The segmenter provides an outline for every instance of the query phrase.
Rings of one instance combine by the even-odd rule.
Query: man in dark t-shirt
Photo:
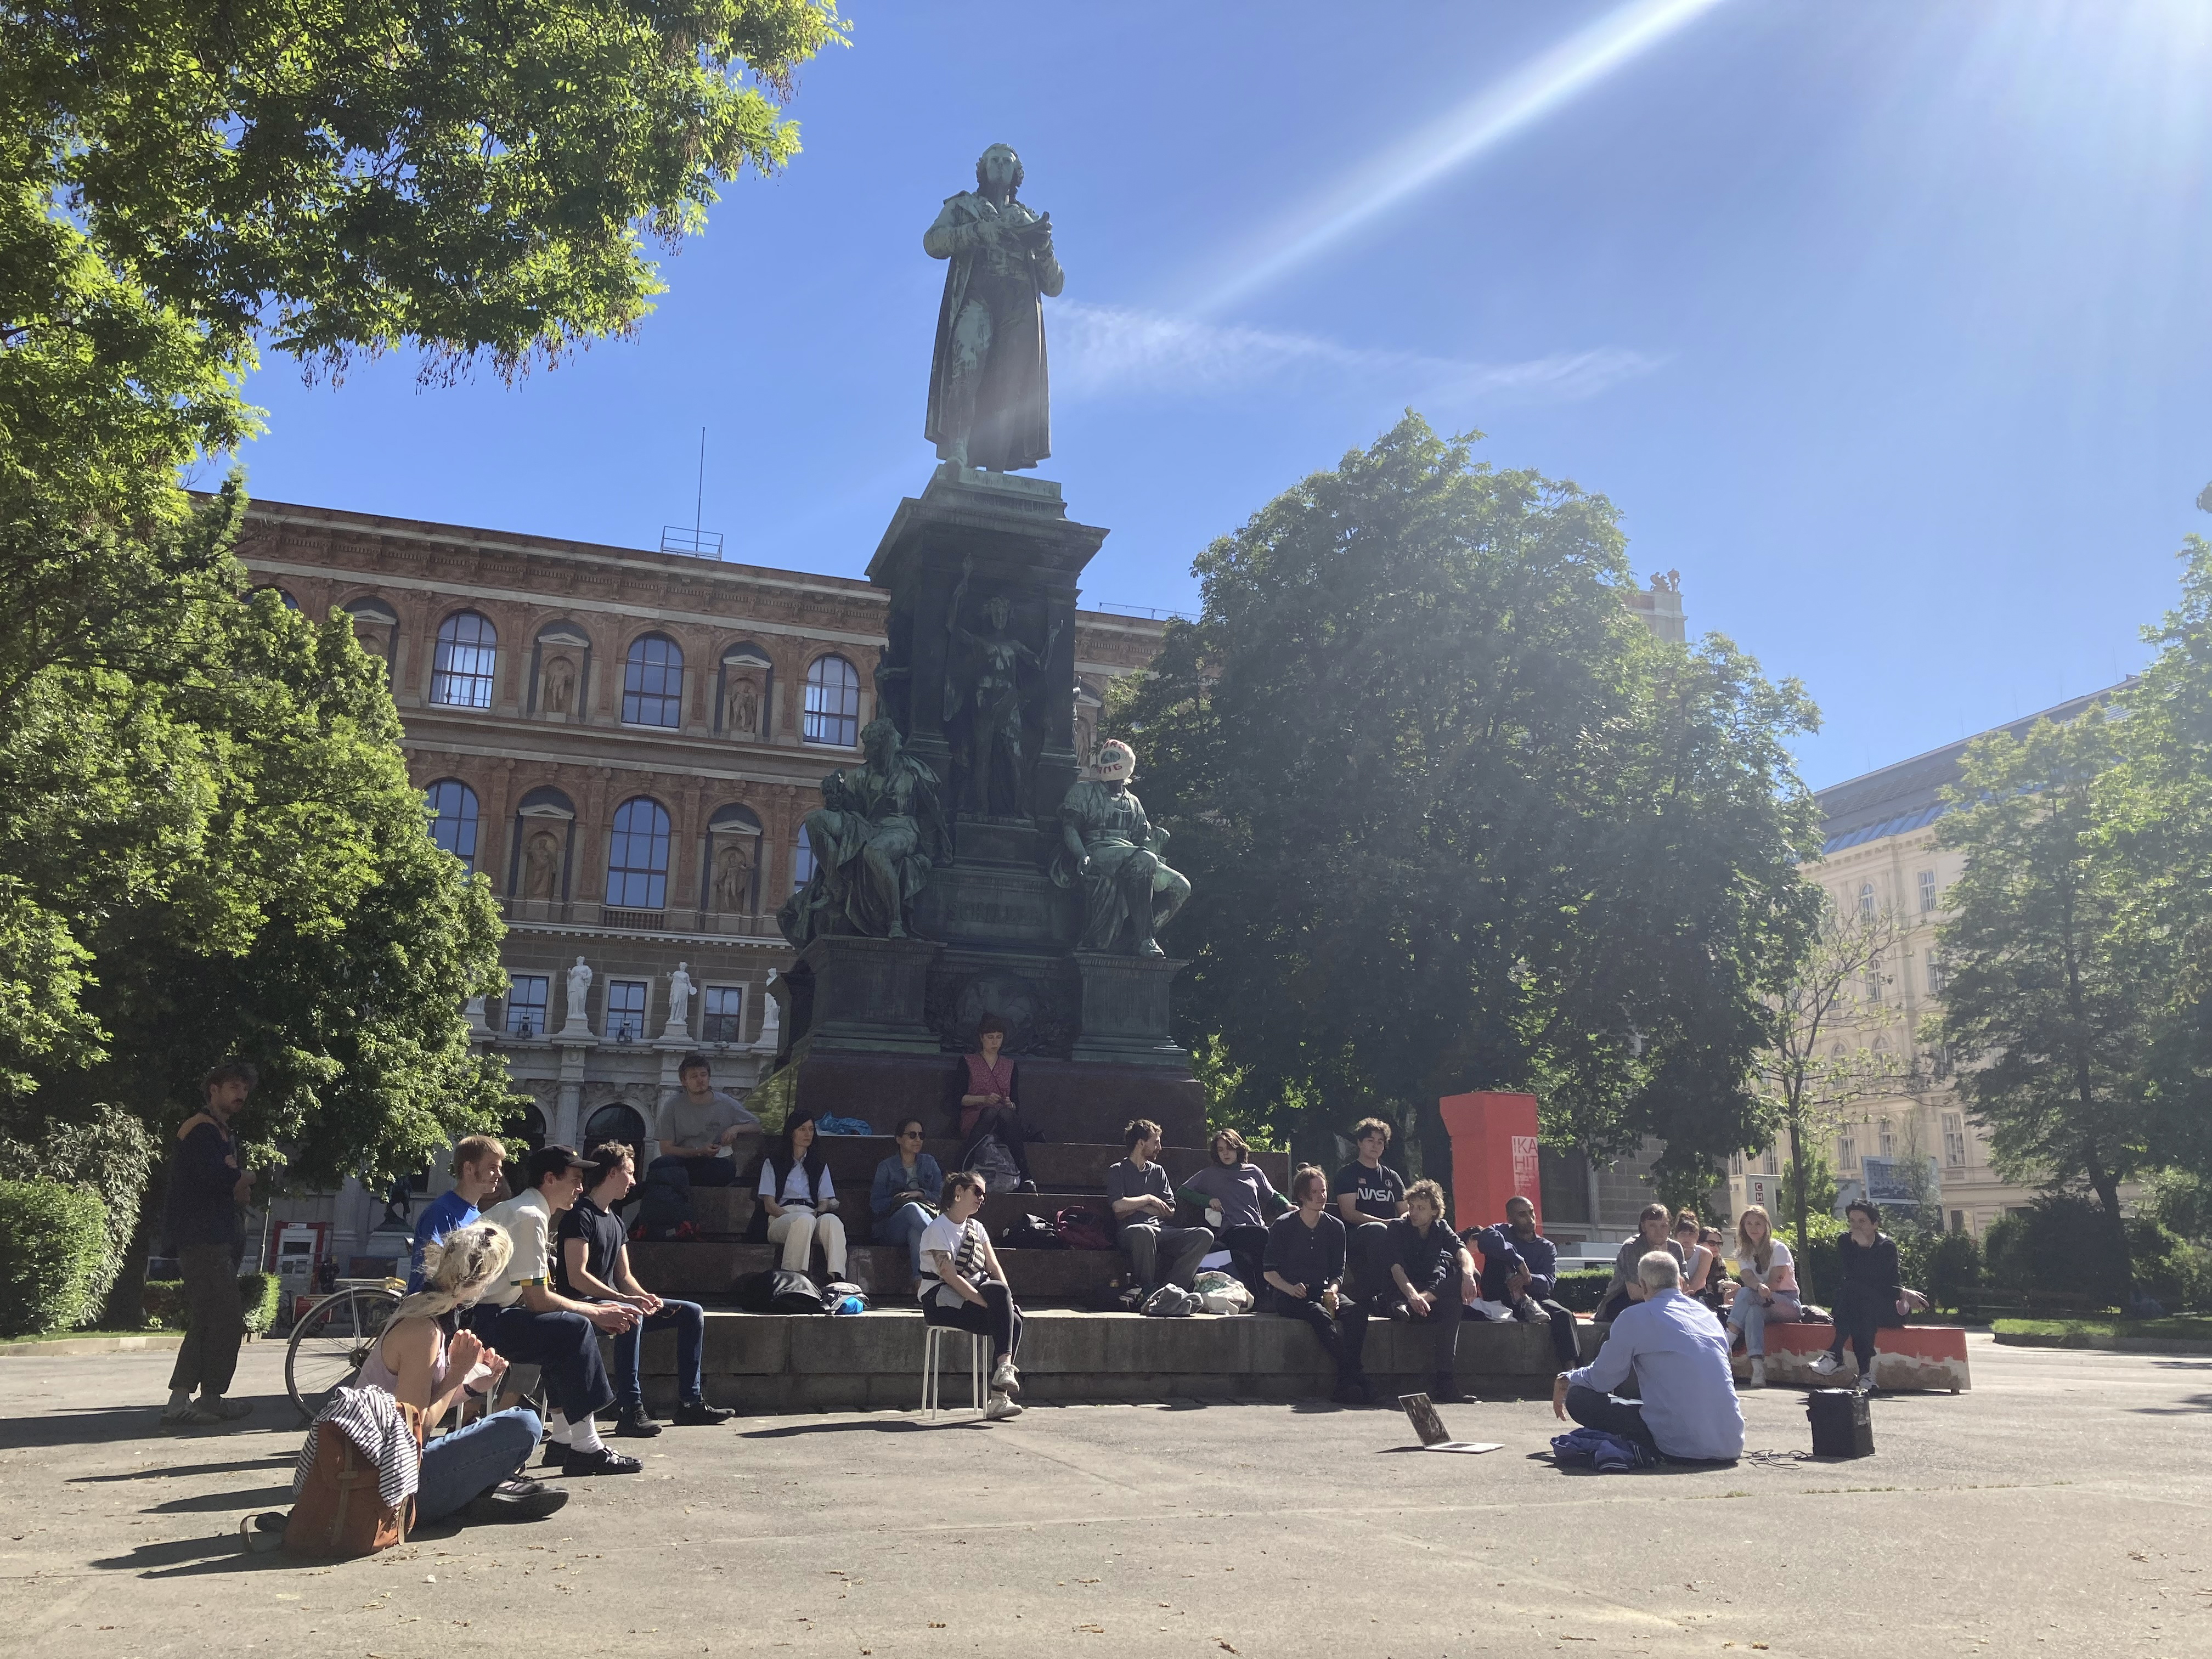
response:
[[[735,1413],[705,1403],[702,1389],[703,1310],[693,1302],[663,1299],[645,1290],[631,1273],[619,1206],[635,1184],[634,1152],[623,1144],[602,1143],[589,1152],[599,1176],[560,1218],[554,1255],[555,1289],[575,1302],[628,1304],[643,1316],[614,1337],[610,1377],[617,1396],[617,1437],[647,1437],[661,1433],[661,1425],[648,1415],[642,1397],[641,1363],[642,1336],[648,1329],[673,1328],[677,1331],[677,1370],[681,1397],[673,1419],[678,1424],[713,1425],[726,1421]]]
[[[239,1211],[250,1197],[253,1173],[244,1169],[231,1122],[258,1079],[253,1066],[236,1059],[213,1068],[203,1080],[204,1108],[181,1126],[171,1152],[164,1228],[177,1254],[190,1320],[173,1370],[168,1401],[160,1420],[168,1426],[201,1426],[238,1421],[252,1413],[252,1403],[227,1399],[245,1331],[237,1276],[243,1239]]]
[[[1380,1162],[1393,1134],[1389,1123],[1371,1117],[1356,1124],[1353,1133],[1359,1152],[1356,1160],[1339,1171],[1330,1188],[1331,1200],[1348,1231],[1348,1250],[1352,1290],[1364,1299],[1382,1298],[1391,1288],[1387,1224],[1405,1213],[1407,1183],[1400,1173]]]

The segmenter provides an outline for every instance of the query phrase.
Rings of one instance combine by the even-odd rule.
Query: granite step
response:
[[[629,1247],[632,1269],[641,1283],[654,1293],[712,1304],[726,1299],[737,1277],[779,1265],[779,1247],[731,1242],[657,1243],[634,1240]],[[1003,1249],[999,1255],[1018,1300],[1085,1303],[1126,1281],[1129,1264],[1121,1251]],[[911,1293],[911,1260],[908,1252],[899,1247],[861,1244],[848,1247],[848,1277],[878,1299],[904,1297]]]

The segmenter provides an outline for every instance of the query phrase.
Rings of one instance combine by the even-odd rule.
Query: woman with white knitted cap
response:
[[[356,1379],[356,1387],[380,1389],[421,1411],[426,1432],[465,1398],[493,1395],[507,1362],[459,1324],[459,1316],[507,1267],[513,1247],[506,1231],[495,1224],[480,1222],[456,1230],[423,1249],[424,1289],[405,1297],[392,1313]],[[567,1502],[568,1492],[519,1474],[541,1438],[542,1426],[534,1411],[520,1407],[495,1413],[427,1443],[422,1455],[415,1521],[422,1525],[464,1510],[470,1521],[526,1521],[549,1516]]]

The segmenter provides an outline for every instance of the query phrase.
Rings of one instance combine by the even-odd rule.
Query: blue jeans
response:
[[[641,1364],[642,1337],[647,1331],[673,1328],[677,1330],[678,1356],[677,1370],[682,1402],[691,1405],[702,1401],[703,1310],[699,1304],[680,1300],[665,1300],[659,1310],[644,1317],[613,1340],[613,1378],[618,1408],[627,1411],[642,1409],[641,1368]]]
[[[416,1498],[416,1522],[433,1522],[451,1514],[519,1472],[539,1443],[541,1425],[534,1412],[520,1407],[496,1413],[428,1443],[422,1452]]]
[[[919,1279],[922,1274],[919,1246],[921,1236],[933,1218],[931,1212],[917,1202],[908,1201],[879,1223],[879,1243],[887,1245],[905,1245],[909,1254],[913,1278]]]
[[[1771,1303],[1762,1302],[1754,1291],[1747,1285],[1740,1290],[1729,1312],[1729,1323],[1744,1334],[1748,1357],[1764,1358],[1765,1326],[1770,1323],[1795,1322],[1802,1318],[1802,1308],[1796,1292],[1776,1291]]]

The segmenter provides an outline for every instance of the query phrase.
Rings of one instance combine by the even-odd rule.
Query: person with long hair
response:
[[[1646,1204],[1640,1212],[1638,1236],[1624,1243],[1617,1253],[1613,1275],[1595,1318],[1606,1322],[1616,1317],[1637,1299],[1630,1288],[1638,1281],[1638,1263],[1643,1256],[1656,1250],[1671,1254],[1678,1264],[1686,1269],[1687,1261],[1681,1246],[1669,1235],[1670,1214],[1667,1206],[1656,1200]]]
[[[423,1287],[399,1302],[363,1362],[354,1385],[380,1389],[422,1413],[424,1431],[435,1427],[459,1401],[494,1394],[508,1363],[460,1323],[462,1316],[507,1267],[514,1246],[506,1231],[482,1220],[454,1230],[423,1248]],[[520,1474],[539,1442],[542,1423],[528,1407],[494,1412],[426,1443],[422,1454],[416,1500],[416,1524],[429,1523],[461,1510],[472,1521],[526,1521],[549,1516],[566,1504],[568,1492]]]
[[[763,1162],[757,1194],[766,1221],[766,1241],[781,1246],[781,1267],[795,1272],[810,1272],[813,1245],[821,1244],[830,1280],[844,1279],[848,1267],[848,1243],[843,1223],[836,1212],[839,1204],[811,1115],[793,1115]]]
[[[1250,1160],[1248,1144],[1237,1130],[1224,1127],[1211,1140],[1212,1164],[1185,1180],[1176,1190],[1179,1199],[1207,1213],[1206,1221],[1220,1248],[1230,1251],[1235,1273],[1258,1299],[1266,1285],[1263,1271],[1271,1219],[1291,1206],[1273,1187],[1262,1167]]]
[[[1765,1385],[1764,1329],[1771,1322],[1795,1322],[1802,1318],[1802,1311],[1792,1255],[1787,1244],[1774,1235],[1769,1213],[1761,1205],[1747,1206],[1737,1222],[1737,1276],[1740,1286],[1729,1313],[1729,1324],[1743,1337],[1750,1364],[1749,1386],[1758,1389]]]
[[[908,1115],[897,1123],[894,1153],[880,1161],[872,1181],[871,1202],[877,1243],[908,1247],[914,1282],[922,1279],[920,1236],[937,1216],[944,1176],[935,1158],[923,1148],[925,1132],[921,1119]]]
[[[975,1050],[956,1060],[948,1085],[950,1127],[961,1144],[955,1164],[985,1175],[988,1188],[1035,1192],[1025,1148],[1031,1135],[1021,1115],[1018,1094],[1019,1082],[1017,1061],[1002,1052],[1009,1028],[999,1015],[986,1013],[978,1023]]]

